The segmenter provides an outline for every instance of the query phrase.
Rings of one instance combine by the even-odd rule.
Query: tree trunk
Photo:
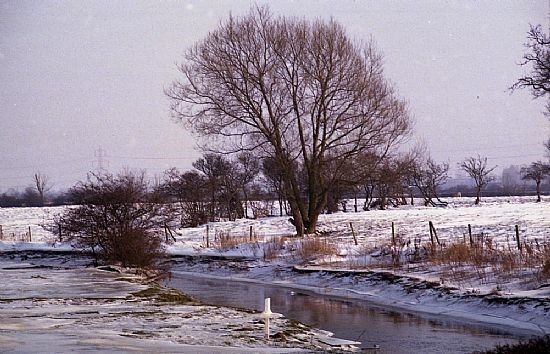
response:
[[[317,204],[312,208],[310,207],[312,211],[310,212],[307,225],[306,232],[308,234],[312,234],[316,232],[316,227],[318,220],[318,218],[322,211],[325,207],[327,202],[328,191],[323,191],[320,196],[317,197],[316,202]]]
[[[536,181],[536,188],[537,198],[537,202],[541,202],[541,192],[540,188],[541,182],[540,180],[538,181]]]
[[[243,189],[244,205],[244,218],[247,219],[248,219],[248,197],[246,189],[244,185],[243,184],[242,191]]]

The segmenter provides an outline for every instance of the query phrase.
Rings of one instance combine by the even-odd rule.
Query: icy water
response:
[[[312,326],[333,332],[336,337],[363,342],[361,347],[372,348],[376,343],[381,349],[365,351],[371,353],[464,353],[491,348],[497,344],[516,342],[524,337],[518,334],[509,333],[503,329],[461,322],[447,318],[426,317],[415,314],[387,310],[364,301],[350,300],[327,297],[305,291],[267,285],[207,278],[185,273],[174,272],[172,278],[167,284],[210,304],[259,310],[263,310],[264,298],[271,297],[272,311]]]

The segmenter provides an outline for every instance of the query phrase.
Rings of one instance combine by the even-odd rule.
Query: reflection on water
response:
[[[288,317],[315,327],[331,331],[338,337],[362,342],[365,348],[378,344],[381,349],[375,352],[379,353],[463,353],[490,348],[497,344],[516,342],[520,337],[490,326],[474,325],[442,318],[432,317],[428,318],[409,313],[383,309],[363,301],[353,301],[327,297],[303,291],[266,285],[206,278],[175,272],[167,285],[181,290],[209,304],[263,310],[264,298],[271,297],[272,311],[281,313]]]

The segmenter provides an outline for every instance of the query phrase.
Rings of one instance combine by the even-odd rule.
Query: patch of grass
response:
[[[224,251],[234,248],[242,244],[246,244],[252,242],[249,235],[232,235],[228,232],[220,231],[216,231],[214,246],[214,248]],[[256,237],[253,233],[252,237],[255,239]]]
[[[285,246],[285,238],[283,237],[273,237],[272,239],[265,243],[263,250],[263,258],[267,261],[276,259],[284,248]]]
[[[522,354],[526,353],[535,354],[545,354],[550,353],[550,336],[545,336],[543,337],[535,338],[525,342],[520,342],[516,344],[499,345],[492,349],[487,351],[481,352],[475,352],[478,354]]]
[[[156,287],[150,287],[131,294],[137,297],[144,298],[148,298],[154,300],[158,302],[163,303],[184,304],[197,303],[197,301],[190,296],[172,289]]]
[[[194,303],[195,301],[192,297],[186,294],[181,293],[177,292],[172,292],[168,293],[161,293],[157,296],[157,300],[160,302],[166,302],[180,304],[185,304]]]
[[[155,287],[150,287],[134,293],[131,294],[137,297],[146,297],[151,298],[159,294],[160,290],[159,288]]]
[[[328,256],[333,256],[338,254],[338,246],[330,242],[326,238],[314,237],[308,237],[310,238],[305,238],[299,241],[293,253],[297,256],[305,263],[313,261],[321,257]]]

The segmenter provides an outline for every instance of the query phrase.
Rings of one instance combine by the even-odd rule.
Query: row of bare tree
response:
[[[168,170],[158,187],[164,195],[179,204],[181,221],[182,226],[195,226],[211,221],[222,219],[233,220],[238,218],[259,216],[256,210],[248,210],[251,201],[278,201],[280,215],[292,215],[290,204],[286,195],[284,172],[274,159],[270,158],[259,159],[250,153],[241,153],[232,158],[228,155],[208,153],[194,163],[194,170],[181,172],[176,169]],[[440,199],[438,193],[443,184],[448,180],[449,163],[439,163],[417,150],[406,154],[382,157],[371,154],[360,154],[338,165],[340,178],[333,180],[328,190],[322,212],[330,213],[342,209],[346,211],[348,198],[355,198],[354,210],[369,210],[373,208],[385,209],[389,205],[396,206],[414,202],[413,195],[422,196],[425,206],[447,206],[446,202]],[[494,178],[491,173],[495,167],[487,166],[487,159],[478,155],[464,160],[459,166],[475,181],[476,204],[480,203],[481,193]],[[549,166],[538,161],[530,166],[522,169],[523,178],[535,181],[540,200],[540,183],[550,172]],[[306,168],[295,161],[293,168],[298,178],[298,187],[302,198],[306,198],[309,189]],[[364,200],[363,205],[359,206],[358,199]],[[337,174],[329,169],[324,173]]]

